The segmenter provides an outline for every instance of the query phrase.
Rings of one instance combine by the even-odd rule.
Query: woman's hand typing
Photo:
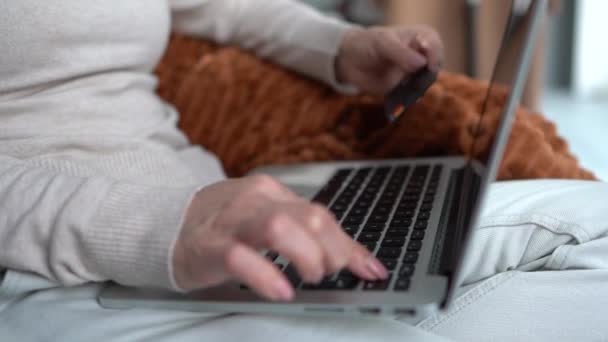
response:
[[[373,280],[387,277],[387,270],[365,248],[353,240],[343,231],[334,218],[325,208],[299,197],[284,186],[269,176],[252,176],[239,179],[223,181],[205,188],[196,195],[190,207],[182,230],[175,246],[173,263],[175,280],[180,288],[189,290],[217,285],[231,279],[237,279],[246,284],[260,295],[272,300],[291,300],[295,291],[280,270],[258,252],[263,248],[276,251],[292,261],[304,281],[315,284],[325,276],[346,267],[363,279]]]

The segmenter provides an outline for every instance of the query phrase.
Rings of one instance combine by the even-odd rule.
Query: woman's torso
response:
[[[33,0],[7,0],[0,3],[0,112],[0,153],[20,158],[27,158],[42,155],[58,157],[73,163],[87,158],[89,167],[96,154],[104,158],[128,150],[136,156],[149,155],[155,162],[148,161],[141,167],[151,174],[157,169],[164,174],[188,174],[171,153],[172,149],[187,148],[187,141],[176,127],[177,116],[174,110],[155,95],[156,79],[152,73],[166,46],[170,29],[170,8],[167,0],[69,0],[55,1]],[[119,165],[121,156],[108,162],[111,166],[92,167],[92,174],[117,166],[116,170],[125,169]],[[134,165],[125,165],[131,174]],[[121,178],[121,172],[115,171],[116,177]]]

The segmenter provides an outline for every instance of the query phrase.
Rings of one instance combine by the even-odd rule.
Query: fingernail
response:
[[[421,47],[426,50],[427,49],[429,48],[429,44],[428,41],[423,38],[419,38],[418,41],[418,42],[420,46]]]
[[[294,291],[290,284],[283,280],[282,280],[275,282],[275,292],[277,295],[278,299],[282,300],[287,301],[292,299],[294,295]]]
[[[426,59],[422,56],[416,53],[414,54],[410,54],[409,63],[410,63],[412,67],[417,69],[423,67],[427,63]]]
[[[388,272],[382,263],[375,258],[371,256],[368,260],[367,265],[369,270],[375,275],[379,278],[383,279],[387,278],[388,274]]]

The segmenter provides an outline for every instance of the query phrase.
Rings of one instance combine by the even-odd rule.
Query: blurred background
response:
[[[608,180],[608,153],[604,152],[608,145],[608,36],[608,0],[551,0],[550,13],[530,73],[523,105],[543,113],[557,124],[561,135],[566,138],[583,165],[594,172],[601,179]],[[505,24],[506,13],[511,2],[498,0],[302,0],[331,15],[365,26],[385,24],[396,25],[426,24],[434,27],[440,32],[446,47],[446,70],[461,72],[477,78],[487,79],[491,73]],[[526,9],[531,0],[515,0],[515,11],[520,13]]]

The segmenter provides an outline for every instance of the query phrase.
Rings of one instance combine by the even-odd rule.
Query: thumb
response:
[[[404,44],[396,35],[390,33],[386,33],[376,40],[376,46],[377,50],[382,57],[391,62],[394,63],[406,73],[411,73],[415,72],[426,65],[427,63],[426,57],[418,51],[412,47]]]

